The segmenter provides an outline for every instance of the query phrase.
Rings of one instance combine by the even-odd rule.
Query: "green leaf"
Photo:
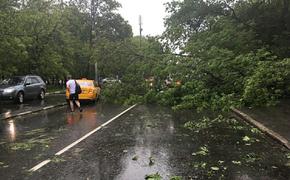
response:
[[[219,170],[219,167],[211,167],[212,170],[217,171]]]
[[[160,180],[163,178],[159,175],[158,171],[157,173],[153,174],[146,175],[145,178],[147,180]]]

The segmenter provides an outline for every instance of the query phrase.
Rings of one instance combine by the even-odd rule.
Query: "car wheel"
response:
[[[43,100],[45,97],[45,91],[43,89],[40,91],[39,98],[41,100]]]
[[[17,95],[16,100],[18,103],[22,104],[24,101],[24,96],[23,92],[19,92]]]

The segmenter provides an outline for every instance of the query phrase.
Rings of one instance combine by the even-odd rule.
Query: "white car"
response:
[[[121,83],[121,80],[112,78],[106,78],[102,79],[102,82],[103,84],[108,83]]]

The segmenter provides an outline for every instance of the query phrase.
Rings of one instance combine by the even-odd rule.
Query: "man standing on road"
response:
[[[82,108],[81,110],[78,94],[76,92],[76,82],[77,81],[73,80],[69,75],[68,80],[66,84],[66,87],[69,92],[70,96],[69,94],[69,100],[71,112],[74,112],[74,103],[76,104],[79,109],[80,112],[82,112]]]

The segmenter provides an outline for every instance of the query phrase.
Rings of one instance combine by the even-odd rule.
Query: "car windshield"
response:
[[[16,85],[23,84],[24,80],[24,77],[11,77],[13,78],[6,79],[1,82],[2,85]]]
[[[81,87],[89,87],[94,86],[93,82],[89,82],[85,81],[83,82],[78,82]]]

